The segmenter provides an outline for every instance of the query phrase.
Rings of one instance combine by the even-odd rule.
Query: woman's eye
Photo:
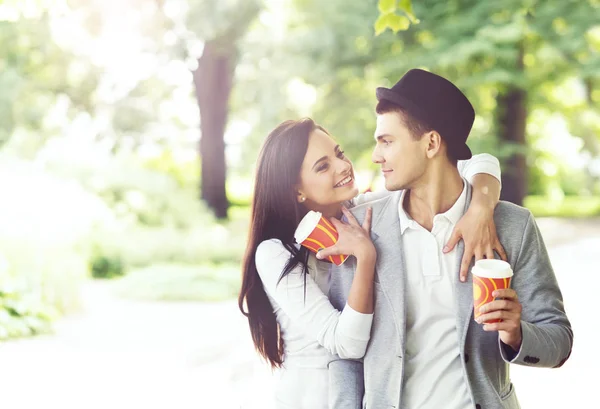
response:
[[[328,164],[324,164],[322,165],[317,168],[317,172],[321,172],[327,170],[329,166]]]
[[[341,159],[345,158],[344,151],[338,151],[336,156]]]

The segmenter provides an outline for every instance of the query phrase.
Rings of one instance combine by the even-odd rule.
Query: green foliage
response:
[[[168,263],[237,262],[241,260],[246,238],[247,218],[232,217],[230,221],[217,223],[198,198],[197,188],[187,170],[185,162],[175,167],[168,155],[149,161],[143,161],[144,170],[135,159],[112,160],[98,167],[89,164],[77,166],[71,163],[51,163],[50,169],[65,178],[77,180],[92,194],[97,196],[110,211],[103,220],[97,222],[87,235],[85,241],[91,255],[90,264],[100,271],[116,269],[115,272],[162,262]]]
[[[22,17],[15,21],[0,21],[0,54],[0,90],[0,146],[15,136],[16,130],[27,137],[14,141],[23,154],[31,155],[42,146],[49,136],[56,135],[60,128],[47,119],[50,113],[60,105],[68,107],[63,114],[71,117],[81,112],[91,111],[91,96],[98,85],[98,70],[88,62],[63,49],[52,40],[52,35],[49,14],[41,12],[33,18]],[[18,4],[7,6],[6,13],[11,7],[19,15]],[[42,135],[37,134],[43,127],[47,131]],[[29,138],[29,132],[35,133],[36,138]],[[84,73],[79,76],[74,73]]]
[[[117,255],[113,256],[106,254],[102,254],[99,250],[92,257],[90,261],[90,269],[93,278],[112,278],[124,275],[124,266],[121,257]]]
[[[239,264],[219,264],[184,265],[176,264],[160,264],[131,272],[125,277],[116,282],[117,290],[123,297],[146,300],[175,301],[200,301],[209,302],[220,301],[235,298],[239,290],[240,272]]]
[[[6,259],[0,253],[0,340],[11,338],[24,337],[44,333],[51,331],[51,323],[58,315],[58,311],[51,305],[43,301],[43,296],[41,292],[27,285],[25,281],[16,279],[11,277],[10,267]]]
[[[30,162],[11,159],[2,154],[0,158],[0,187],[3,192],[3,210],[0,214],[0,253],[4,255],[8,268],[6,275],[22,284],[21,289],[35,292],[43,304],[52,306],[62,313],[77,310],[80,306],[80,285],[88,274],[88,262],[89,248],[86,239],[94,224],[103,220],[109,210],[99,199],[86,191],[76,184],[52,176]]]
[[[600,197],[586,196],[567,196],[556,198],[544,196],[527,196],[524,202],[524,206],[530,209],[535,217],[563,217],[582,218],[600,216]]]
[[[374,25],[376,35],[379,35],[389,28],[395,33],[406,30],[410,27],[411,23],[416,24],[420,22],[415,16],[412,8],[412,4],[411,0],[399,0],[379,0],[378,7],[380,14]],[[398,9],[402,14],[397,14]]]

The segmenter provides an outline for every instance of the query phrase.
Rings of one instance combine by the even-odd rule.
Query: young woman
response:
[[[248,318],[251,334],[257,351],[275,368],[279,368],[279,380],[275,396],[277,408],[316,409],[328,407],[328,379],[327,370],[328,354],[332,353],[344,358],[362,358],[367,347],[373,315],[373,281],[376,253],[369,236],[370,214],[360,226],[345,207],[383,197],[387,192],[359,195],[355,184],[352,164],[338,145],[325,130],[310,119],[297,121],[287,121],[278,126],[265,140],[257,165],[249,239],[244,263],[242,288],[239,297],[239,308]],[[310,210],[318,211],[331,218],[346,215],[349,221],[345,224],[334,220],[340,235],[337,246],[346,254],[350,254],[357,258],[357,268],[346,306],[341,313],[330,304],[327,297],[329,273],[328,264],[294,242],[294,232],[301,219]],[[493,210],[499,197],[499,162],[489,155],[476,155],[471,160],[459,163],[459,172],[475,186],[472,205],[459,224],[467,248],[474,249],[478,259],[494,249],[504,253],[498,243],[493,223]],[[487,191],[487,195],[478,195],[477,191]]]

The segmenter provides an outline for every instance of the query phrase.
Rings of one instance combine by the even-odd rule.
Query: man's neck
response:
[[[433,219],[435,215],[443,213],[449,210],[456,202],[460,196],[464,187],[463,181],[456,167],[446,163],[433,168],[420,179],[407,193],[404,200],[403,207],[413,220],[431,232],[433,226]]]

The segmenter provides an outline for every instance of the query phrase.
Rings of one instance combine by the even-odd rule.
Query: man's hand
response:
[[[484,258],[493,259],[495,250],[505,262],[507,258],[505,251],[498,238],[494,221],[494,208],[482,207],[472,205],[458,222],[453,231],[449,240],[443,250],[444,254],[452,251],[461,238],[464,240],[464,254],[461,262],[460,277],[460,281],[465,282],[471,261],[474,255],[476,261]]]
[[[522,307],[518,299],[516,292],[512,289],[495,290],[492,294],[497,299],[484,305],[480,309],[481,314],[476,320],[479,324],[483,323],[483,327],[484,331],[498,331],[501,341],[512,348],[517,353],[520,349],[522,340],[521,321],[521,317]],[[503,320],[499,322],[487,324],[484,322],[497,319]]]

